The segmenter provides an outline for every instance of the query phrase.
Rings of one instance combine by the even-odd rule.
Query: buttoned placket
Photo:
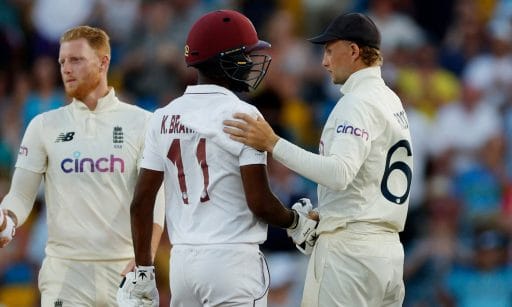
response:
[[[91,112],[87,115],[87,117],[85,123],[85,128],[86,136],[91,138],[96,136],[97,119],[97,115]]]

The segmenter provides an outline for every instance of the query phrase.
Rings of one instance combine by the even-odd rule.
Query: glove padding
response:
[[[318,237],[316,230],[318,223],[315,227],[314,231],[311,232],[303,243],[299,245],[297,244],[296,243],[296,248],[302,253],[306,255],[310,255],[313,251],[314,246]],[[318,221],[319,219],[319,214],[317,209],[314,209],[308,213],[308,218]]]
[[[318,221],[308,218],[309,212],[313,210],[313,207],[310,200],[306,198],[302,198],[292,206],[292,210],[296,211],[297,219],[290,228],[287,229],[288,236],[292,238],[298,249],[302,252],[306,254],[310,254],[316,240],[316,228]],[[300,246],[304,244],[306,245],[302,248]],[[309,253],[306,253],[306,249],[307,249]],[[310,248],[307,246],[311,246]]]
[[[117,294],[117,301],[120,307],[121,306],[133,307],[131,306],[158,307],[159,305],[159,294],[156,286],[155,271],[154,266],[137,266],[135,272],[129,272],[121,284]]]
[[[12,240],[15,235],[15,228],[16,230],[15,224],[13,220],[10,216],[6,214],[0,208],[0,248],[4,247],[5,246]]]
[[[134,288],[135,284],[135,272],[128,272],[122,280],[116,295],[116,300],[119,307],[137,307],[143,305],[140,299],[132,297],[132,292]]]
[[[307,216],[309,213],[309,212],[313,210],[313,206],[310,199],[308,198],[302,198],[292,205],[291,209],[295,210],[298,212],[303,214]]]

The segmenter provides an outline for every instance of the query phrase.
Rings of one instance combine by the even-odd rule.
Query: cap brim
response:
[[[248,48],[247,49],[248,52],[250,52],[258,50],[267,49],[271,47],[271,44],[265,41],[261,40],[260,40],[255,44],[253,45]]]
[[[331,34],[327,33],[324,33],[322,34],[312,38],[306,39],[312,43],[317,44],[325,44],[328,42],[336,40],[339,40],[340,38]]]

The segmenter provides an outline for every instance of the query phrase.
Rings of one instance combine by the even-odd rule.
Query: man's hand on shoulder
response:
[[[241,113],[234,113],[234,120],[225,120],[223,123],[225,126],[223,130],[225,133],[229,134],[231,139],[237,141],[261,151],[266,151],[271,153],[279,138],[275,133],[267,121],[261,117],[253,118],[249,114]]]

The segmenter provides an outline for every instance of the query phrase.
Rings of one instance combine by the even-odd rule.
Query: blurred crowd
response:
[[[23,131],[36,114],[70,103],[62,88],[57,61],[60,35],[70,27],[85,24],[104,28],[111,37],[112,53],[109,81],[123,100],[153,111],[181,94],[187,85],[196,83],[194,70],[186,67],[182,53],[189,27],[199,16],[212,9],[227,8],[240,10],[253,21],[261,38],[271,43],[272,62],[266,78],[257,91],[248,94],[243,98],[258,107],[279,135],[315,152],[326,116],[341,95],[321,66],[322,49],[307,42],[307,38],[319,33],[334,16],[347,11],[368,13],[382,33],[383,78],[400,96],[406,108],[413,140],[414,172],[406,230],[401,235],[406,254],[404,279],[406,284],[405,306],[512,306],[512,250],[509,242],[512,237],[512,0],[200,0],[0,0],[0,199],[7,193]],[[40,194],[30,219],[18,231],[15,240],[0,252],[0,306],[38,306],[37,273],[44,256],[46,229],[44,198]],[[296,251],[283,230],[270,227],[268,240],[262,247],[268,258],[272,284],[269,296],[269,307],[297,307],[301,295],[307,258]],[[280,199],[290,207],[299,197],[309,197],[316,201],[316,186],[270,159],[268,165],[272,188]],[[168,273],[169,240],[163,238],[156,261],[162,306],[168,306]]]

